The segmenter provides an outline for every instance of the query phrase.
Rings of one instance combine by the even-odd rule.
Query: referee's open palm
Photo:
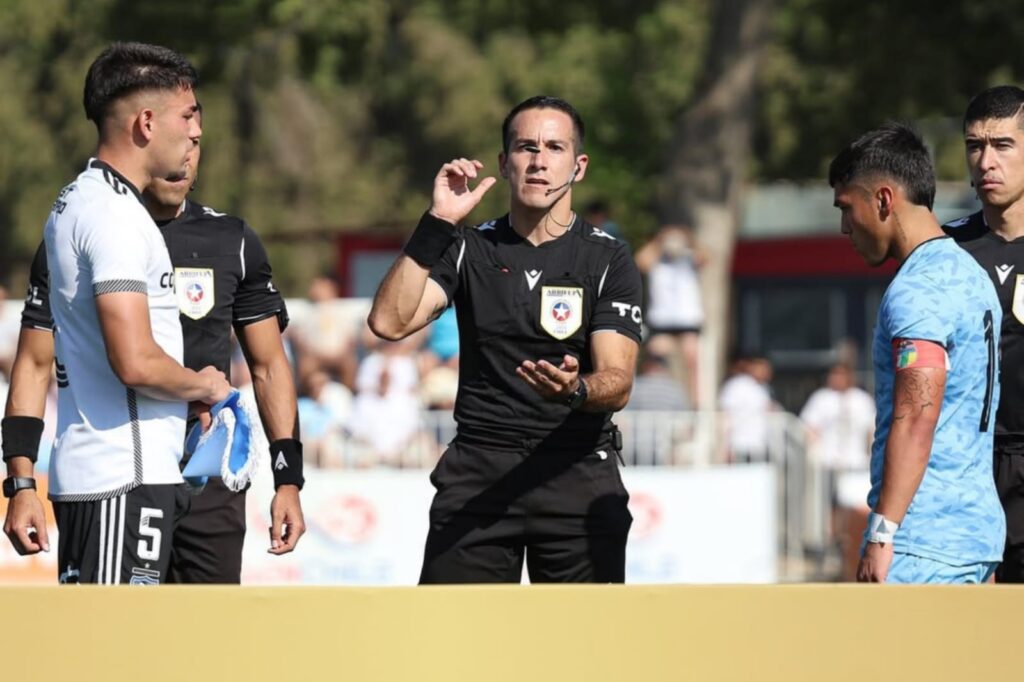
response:
[[[435,178],[430,213],[439,218],[455,224],[460,223],[477,205],[485,193],[497,182],[495,177],[484,177],[472,190],[469,185],[471,179],[476,179],[483,165],[480,161],[458,158],[443,165]]]

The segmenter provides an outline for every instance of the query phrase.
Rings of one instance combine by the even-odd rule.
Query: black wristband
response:
[[[427,211],[421,218],[416,228],[404,247],[404,253],[425,268],[433,268],[441,259],[446,251],[456,239],[455,226],[448,222],[432,215]]]
[[[304,484],[302,443],[295,439],[279,439],[270,444],[271,464],[273,473],[275,490],[284,485],[296,485],[301,490]]]
[[[43,420],[35,417],[23,416],[4,417],[0,423],[0,432],[2,432],[2,449],[4,461],[20,456],[28,457],[34,464],[37,460],[39,445],[44,425]]]

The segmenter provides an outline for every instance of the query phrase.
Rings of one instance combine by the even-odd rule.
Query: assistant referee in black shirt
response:
[[[982,210],[945,225],[944,230],[976,259],[989,275],[1002,305],[1003,315],[999,339],[1001,389],[995,424],[993,472],[995,485],[1006,515],[1007,536],[1003,559],[995,574],[996,583],[1024,583],[1024,412],[1020,409],[1024,394],[1024,229],[1024,90],[1015,86],[1003,85],[987,89],[972,98],[965,112],[963,127],[966,157],[972,184],[982,205]]]
[[[533,97],[514,107],[503,123],[499,168],[510,187],[510,213],[472,229],[456,228],[497,180],[489,176],[470,189],[483,164],[463,158],[445,164],[435,178],[432,204],[378,290],[369,319],[372,330],[383,339],[398,340],[426,326],[450,304],[455,304],[460,336],[459,390],[455,408],[458,433],[431,475],[435,492],[420,583],[520,582],[525,558],[531,582],[624,582],[626,540],[631,520],[617,462],[619,444],[610,414],[626,405],[632,385],[641,329],[641,279],[626,245],[584,221],[572,209],[572,187],[584,178],[589,160],[583,152],[584,124],[571,104],[554,97]]]

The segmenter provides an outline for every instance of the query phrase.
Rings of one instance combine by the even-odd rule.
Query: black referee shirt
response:
[[[986,224],[981,211],[942,226],[944,231],[975,258],[991,278],[997,292],[1003,311],[1000,339],[1001,365],[1000,375],[1001,393],[996,418],[996,436],[1007,436],[1024,441],[1024,412],[1020,407],[1024,398],[1024,237],[1009,242],[990,230]]]
[[[178,218],[158,225],[165,240],[174,269],[175,286],[183,332],[185,366],[195,371],[211,365],[229,375],[231,358],[230,333],[232,324],[238,328],[276,315],[282,331],[288,324],[285,302],[271,282],[271,268],[264,248],[254,231],[240,218],[220,213],[191,201],[186,201],[185,209]],[[53,326],[48,295],[48,271],[45,248],[41,244],[32,263],[29,287],[22,315],[22,326],[50,330]]]
[[[566,353],[579,359],[582,374],[592,372],[591,345],[594,333],[621,333],[640,343],[642,282],[627,245],[577,217],[567,234],[537,247],[514,232],[507,216],[463,231],[430,274],[456,307],[460,341],[459,390],[454,411],[460,436],[513,445],[547,438],[548,443],[571,443],[583,435],[594,435],[609,425],[610,413],[573,412],[567,406],[543,400],[514,371],[525,360],[546,360],[558,367]]]

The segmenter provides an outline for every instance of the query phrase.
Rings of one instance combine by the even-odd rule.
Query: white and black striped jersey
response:
[[[157,223],[169,251],[175,274],[174,282],[183,332],[185,366],[197,371],[211,365],[230,376],[231,352],[231,331],[269,318],[276,318],[281,331],[287,327],[289,320],[285,301],[272,283],[272,272],[266,251],[254,230],[242,219],[187,200],[179,216],[172,220]],[[49,305],[48,267],[45,246],[41,244],[32,262],[29,285],[22,313],[22,327],[52,331],[52,317]]]
[[[177,465],[182,453],[187,405],[179,401],[163,401],[150,398],[121,383],[110,367],[95,304],[96,296],[117,292],[140,292],[148,295],[150,321],[154,340],[168,355],[180,363],[183,358],[182,332],[174,290],[173,270],[164,240],[142,203],[138,189],[109,165],[94,158],[73,183],[61,190],[45,226],[44,239],[49,270],[49,303],[53,315],[58,388],[57,432],[50,464],[49,497],[56,501],[85,501],[113,497],[143,484],[173,484],[183,482]]]

